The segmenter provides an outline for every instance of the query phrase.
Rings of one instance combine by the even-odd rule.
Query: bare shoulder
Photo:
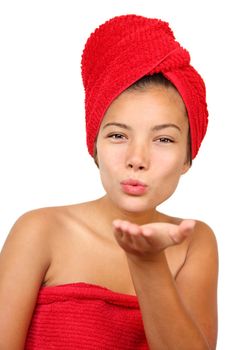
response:
[[[57,210],[50,208],[40,208],[25,213],[18,218],[12,227],[3,246],[0,256],[0,307],[1,311],[0,318],[0,332],[2,335],[0,341],[0,348],[9,349],[23,349],[25,339],[41,284],[51,261],[51,253],[50,234],[51,228],[57,220]]]
[[[43,265],[48,266],[51,259],[51,252],[54,236],[58,231],[62,231],[64,227],[68,227],[74,220],[78,221],[77,213],[79,213],[79,205],[70,205],[65,206],[49,207],[34,209],[23,214],[16,220],[11,229],[3,246],[0,257],[1,267],[6,257],[15,257],[22,252],[27,253],[33,257],[33,260],[39,259]],[[32,252],[37,253],[35,257]],[[79,216],[82,217],[82,211]],[[74,213],[76,213],[76,217],[74,218]]]
[[[200,249],[198,250],[204,249],[209,247],[211,249],[215,250],[216,253],[217,249],[217,242],[215,234],[213,230],[209,225],[204,222],[199,220],[195,220],[196,223],[193,232],[190,236],[186,241],[184,245],[186,245],[189,253],[193,252],[196,249]],[[161,221],[168,222],[174,224],[180,224],[184,219],[176,217],[169,216],[165,214],[159,213],[161,216]]]
[[[10,349],[15,350],[24,349],[24,345],[30,323],[36,303],[39,290],[52,263],[54,251],[53,246],[57,240],[61,243],[65,233],[71,231],[70,229],[82,216],[81,205],[79,211],[79,205],[41,208],[29,211],[21,215],[15,222],[12,227],[2,248],[0,255],[0,318],[0,349]]]
[[[44,243],[45,245],[45,240],[48,241],[48,228],[51,221],[51,215],[50,210],[45,208],[37,209],[27,212],[23,214],[16,220],[11,229],[7,237],[2,249],[2,254],[4,255],[6,250],[10,247],[11,250],[14,254],[23,245],[36,244],[40,244],[40,247]]]
[[[218,276],[218,247],[216,237],[214,232],[210,226],[205,223],[201,221],[196,220],[196,224],[194,228],[193,233],[190,235],[185,264],[181,270],[177,280],[179,282],[190,279],[191,280],[194,274],[197,279],[197,283],[201,284],[202,278],[206,278],[204,279],[207,284],[209,280],[209,287],[213,286],[213,290],[216,289]]]
[[[2,251],[1,257],[5,257],[5,253],[11,253],[10,255],[14,254],[21,249],[26,245],[30,245],[33,249],[33,243],[36,244],[40,243],[40,245],[43,244],[44,240],[48,238],[47,234],[48,220],[48,214],[47,210],[41,209],[36,209],[31,211],[30,211],[23,214],[16,220],[11,229],[3,246]]]
[[[194,228],[193,234],[191,236],[189,250],[189,255],[193,254],[192,253],[200,251],[200,252],[204,250],[206,255],[211,252],[217,256],[217,242],[215,234],[212,228],[207,224],[201,221],[196,220],[196,224]]]

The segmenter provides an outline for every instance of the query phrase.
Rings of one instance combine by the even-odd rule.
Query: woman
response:
[[[218,264],[216,240],[212,230],[203,222],[171,217],[158,211],[156,207],[173,194],[181,176],[188,171],[206,132],[208,115],[205,98],[205,86],[199,74],[191,65],[188,52],[180,46],[166,22],[134,15],[126,15],[113,18],[97,28],[87,41],[82,58],[82,74],[85,91],[86,122],[88,150],[97,164],[106,194],[101,198],[85,203],[73,205],[38,209],[22,215],[12,228],[1,253],[0,268],[0,349],[169,349],[190,350],[215,349],[217,334],[217,282]]]

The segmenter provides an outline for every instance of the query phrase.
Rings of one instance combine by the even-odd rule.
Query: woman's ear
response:
[[[94,161],[98,168],[99,168],[98,160],[97,149],[96,142],[95,140],[94,149],[94,158],[93,156],[94,160]]]
[[[186,161],[183,166],[181,174],[184,175],[182,174],[188,173],[186,172],[190,169],[191,165],[189,160],[186,160]]]
[[[184,174],[191,168],[192,164],[192,156],[191,141],[190,128],[188,134],[187,151],[187,156],[185,161],[183,165],[182,174],[182,175]]]
[[[99,168],[98,159],[97,157],[98,156],[94,157],[94,161],[98,168]]]

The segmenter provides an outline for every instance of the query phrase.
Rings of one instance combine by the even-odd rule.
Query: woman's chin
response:
[[[152,211],[156,208],[156,203],[148,200],[149,199],[142,196],[130,196],[127,198],[121,198],[121,199],[117,201],[113,201],[114,203],[121,211],[126,212],[132,215],[147,212]]]

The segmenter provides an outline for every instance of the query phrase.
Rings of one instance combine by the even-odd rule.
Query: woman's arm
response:
[[[0,350],[23,350],[27,334],[37,297],[38,291],[50,262],[49,259],[50,254],[49,251],[48,236],[45,228],[46,224],[43,211],[35,210],[22,215],[16,222],[12,228],[3,247],[0,257]]]
[[[173,234],[171,225],[167,226],[169,234],[165,240],[165,223],[160,231],[163,235],[158,239],[158,224],[146,225],[152,229],[148,239],[133,225],[131,229],[124,224],[121,231],[119,221],[115,233],[119,244],[125,249],[131,274],[140,305],[147,340],[151,350],[159,349],[180,350],[212,350],[216,348],[217,328],[217,288],[218,260],[216,240],[211,230],[204,223],[197,223],[194,230],[185,263],[175,281],[169,269],[164,251],[159,249],[156,253],[159,243],[170,245],[181,242],[189,232],[178,232],[174,226],[174,240],[170,238]],[[154,248],[155,254],[147,248],[147,244]]]

